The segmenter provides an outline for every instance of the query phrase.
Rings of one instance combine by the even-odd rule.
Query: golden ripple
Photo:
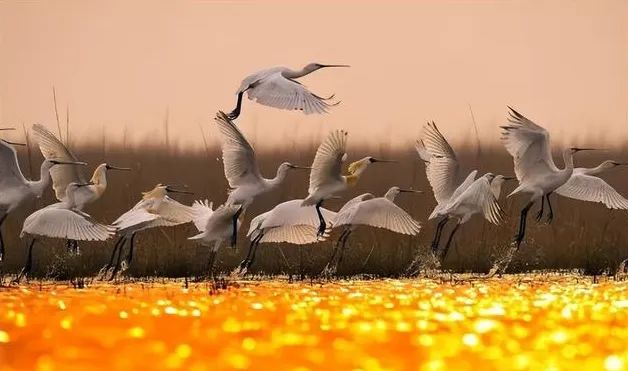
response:
[[[444,281],[427,279],[288,283],[284,280],[239,282],[225,290],[215,292],[208,283],[199,283],[184,290],[181,283],[100,285],[78,290],[56,283],[39,283],[20,287],[4,288],[0,291],[0,370],[20,370],[151,369],[184,368],[192,370],[253,369],[275,369],[449,370],[499,369],[510,370],[539,369],[580,369],[625,370],[628,364],[628,283],[609,281],[594,284],[586,277],[547,274],[507,276],[494,279],[462,278]]]

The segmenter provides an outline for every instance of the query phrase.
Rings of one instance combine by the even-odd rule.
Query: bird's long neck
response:
[[[40,168],[40,176],[39,180],[35,181],[29,181],[29,185],[32,191],[36,197],[40,198],[47,187],[48,187],[51,181],[50,171],[51,165],[47,162],[43,162]]]
[[[565,149],[563,152],[563,158],[565,167],[560,171],[568,178],[570,177],[573,172],[574,166],[573,152],[569,149]]]
[[[383,197],[394,203],[395,199],[398,194],[398,192],[393,189],[389,189]]]
[[[100,165],[100,166],[96,168],[90,181],[93,185],[94,186],[90,186],[94,188],[100,193],[104,192],[107,186],[107,182],[106,175],[107,170],[105,165]]]
[[[314,71],[305,67],[299,70],[294,70],[287,68],[282,72],[283,76],[290,79],[294,79],[302,77],[309,74],[310,73]]]
[[[597,166],[593,168],[584,168],[583,173],[589,175],[595,175],[599,174],[608,169],[606,162],[603,162]]]
[[[288,169],[287,167],[281,166],[277,169],[277,171],[276,175],[274,178],[266,180],[267,185],[272,188],[278,187],[285,179],[287,175]]]

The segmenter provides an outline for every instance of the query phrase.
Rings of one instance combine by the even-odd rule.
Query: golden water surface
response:
[[[181,282],[92,285],[86,289],[75,289],[59,283],[35,283],[25,286],[0,288],[0,370],[162,369],[179,367],[196,370],[242,369],[399,369],[422,370],[479,369],[594,369],[619,370],[628,368],[628,282],[610,281],[594,284],[590,278],[564,275],[519,275],[492,279],[339,281],[335,282],[238,281],[228,288],[216,291],[207,283],[190,285],[186,290]]]

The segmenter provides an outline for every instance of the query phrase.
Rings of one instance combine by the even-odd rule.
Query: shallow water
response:
[[[191,285],[186,290],[181,282],[95,285],[79,290],[57,283],[36,283],[19,287],[0,288],[0,369],[68,370],[75,369],[157,369],[182,367],[197,370],[214,370],[235,368],[278,369],[409,369],[418,370],[457,369],[571,369],[626,369],[628,364],[628,282],[609,281],[593,285],[591,278],[566,275],[519,275],[485,280],[469,277],[443,281],[427,279],[288,283],[284,280],[262,281],[240,281],[226,289],[214,291],[209,283]]]

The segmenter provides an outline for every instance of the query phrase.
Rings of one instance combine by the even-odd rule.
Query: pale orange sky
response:
[[[246,100],[238,125],[258,145],[274,145],[280,140],[309,140],[334,128],[349,129],[352,143],[406,143],[417,136],[424,121],[434,119],[451,140],[458,143],[473,133],[468,105],[472,105],[483,142],[498,140],[497,124],[503,123],[508,103],[549,129],[555,139],[567,133],[570,142],[597,142],[604,138],[628,140],[628,1],[424,1],[414,4],[383,2],[337,2],[249,1],[0,1],[0,126],[42,123],[56,129],[51,87],[55,85],[62,117],[70,106],[72,140],[90,138],[99,141],[104,125],[108,140],[121,137],[126,125],[127,135],[134,141],[147,136],[156,143],[163,142],[163,119],[169,108],[171,136],[184,146],[202,146],[198,124],[203,124],[210,141],[217,139],[212,118],[218,108],[229,112],[235,104],[235,92],[244,76],[263,68],[280,65],[298,68],[309,62],[351,64],[351,69],[321,70],[304,79],[304,83],[320,96],[335,93],[343,102],[328,115],[310,116],[263,107]]]

